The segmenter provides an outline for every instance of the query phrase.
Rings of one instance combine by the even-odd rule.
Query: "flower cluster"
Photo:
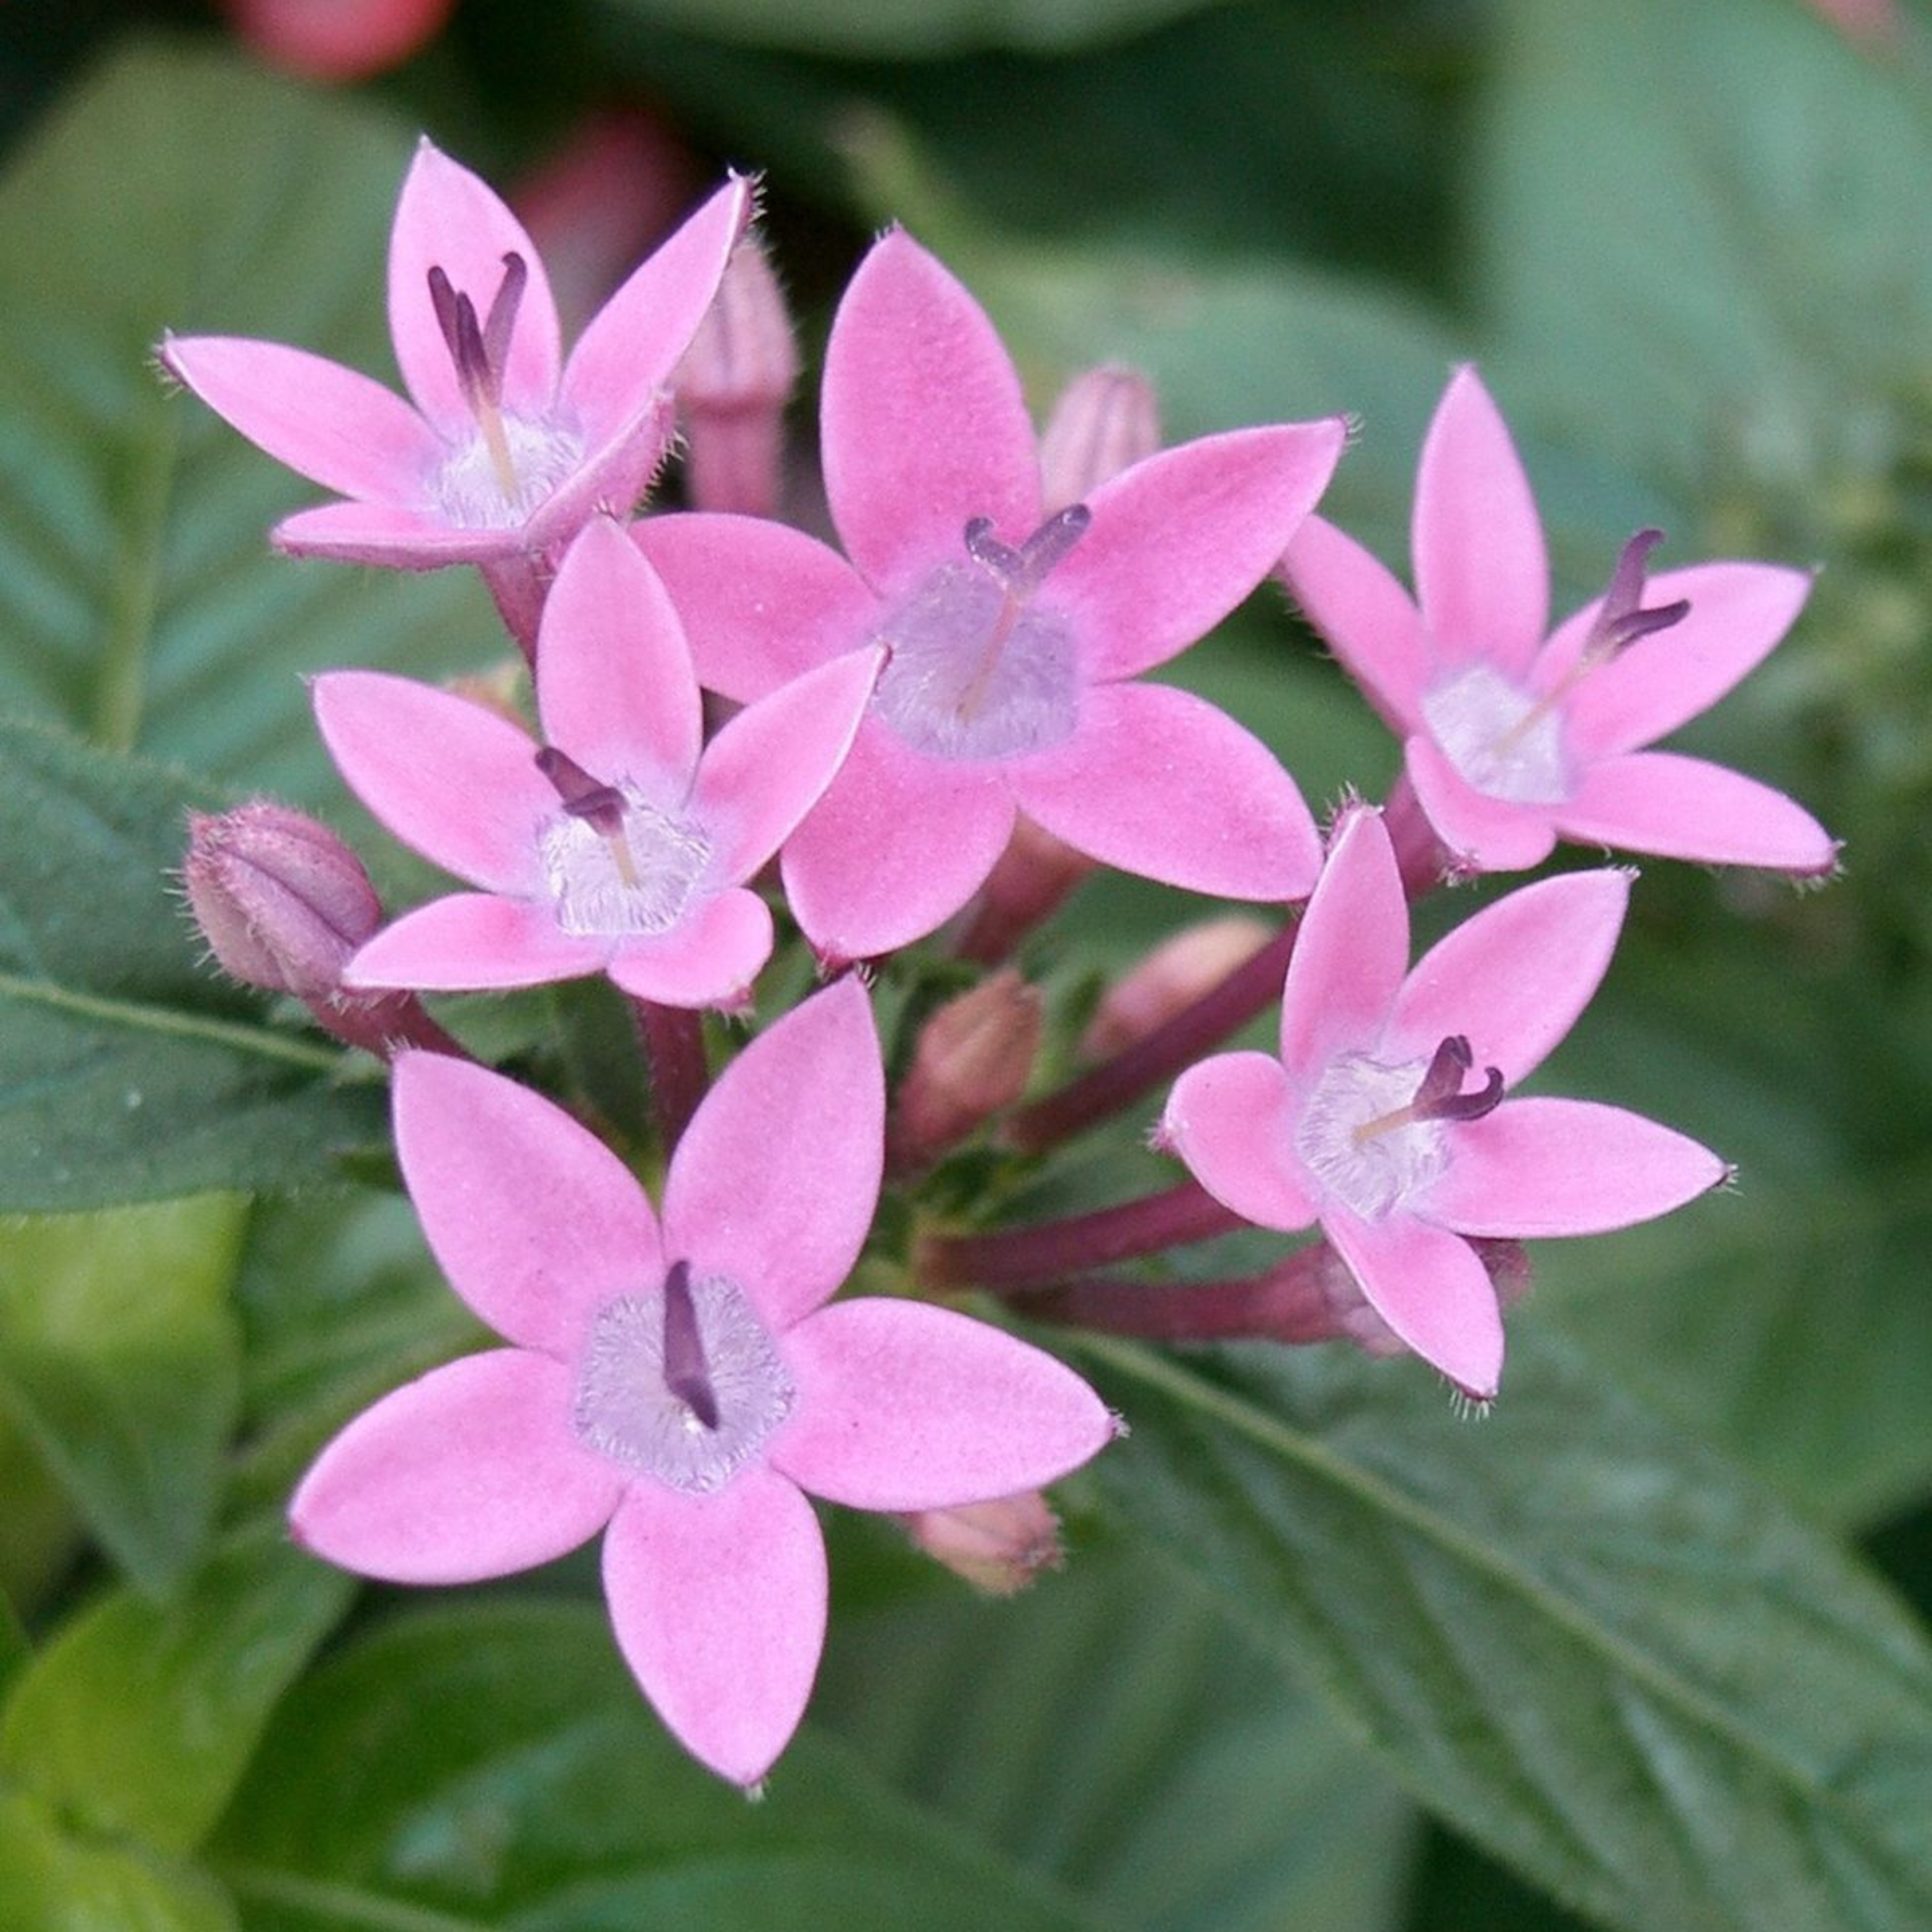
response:
[[[378,1402],[325,1448],[290,1506],[296,1537],[348,1569],[400,1582],[468,1582],[550,1560],[602,1532],[604,1587],[620,1647],[667,1724],[703,1762],[748,1786],[762,1778],[800,1720],[823,1642],[825,1552],[807,1495],[907,1518],[921,1547],[1004,1589],[1058,1558],[1054,1518],[1038,1492],[1102,1448],[1117,1424],[1086,1382],[1041,1350],[931,1298],[976,1287],[1037,1316],[1182,1342],[1237,1335],[1414,1352],[1479,1402],[1498,1390],[1505,1306],[1527,1282],[1520,1239],[1614,1228],[1672,1209],[1723,1179],[1724,1163],[1678,1133],[1612,1107],[1515,1094],[1579,1017],[1611,961],[1633,875],[1606,868],[1546,878],[1490,903],[1410,967],[1408,899],[1450,878],[1535,866],[1558,839],[1812,875],[1831,870],[1834,844],[1798,806],[1738,774],[1646,746],[1716,699],[1778,642],[1805,598],[1798,572],[1718,562],[1646,577],[1655,532],[1632,538],[1600,598],[1549,634],[1541,526],[1507,428],[1472,370],[1454,377],[1424,448],[1414,523],[1418,598],[1315,508],[1343,451],[1342,419],[1234,429],[1163,449],[1145,382],[1114,368],[1076,382],[1037,440],[1012,364],[986,316],[940,262],[896,230],[866,255],[838,308],[822,371],[820,452],[836,549],[770,516],[793,352],[744,182],[728,182],[619,288],[566,358],[544,268],[521,226],[483,182],[424,142],[404,184],[389,254],[388,316],[409,400],[297,348],[224,338],[170,337],[167,368],[250,440],[343,498],[279,524],[283,550],[405,568],[479,566],[527,664],[528,704],[346,668],[314,685],[318,726],[346,784],[392,834],[468,886],[387,920],[358,862],[327,830],[267,802],[195,824],[184,877],[212,949],[238,976],[300,998],[338,1037],[392,1060],[398,1159],[426,1234],[454,1289],[508,1346],[453,1360]],[[1352,803],[1323,840],[1292,776],[1243,726],[1152,672],[1202,638],[1276,573],[1404,744],[1405,776],[1383,812]],[[470,1055],[418,999],[600,975],[632,1003],[654,1082],[662,1208],[590,1126]],[[1080,1076],[1028,1102],[1045,1006],[1006,955],[1093,865],[1276,910],[1170,943],[1104,1001]],[[1058,1223],[987,1230],[948,1156],[992,1123],[1016,1164],[1171,1082],[1155,1138],[1190,1174],[1165,1192]],[[1319,1233],[1255,1278],[1183,1285],[1113,1281],[1093,1270],[1242,1225]],[[705,1010],[748,1018],[776,943],[772,862],[787,911],[830,984],[763,1028],[712,1081]],[[692,509],[634,514],[682,418]],[[882,1056],[867,976],[900,975],[906,1038]],[[1280,1055],[1211,1049],[1278,1000]],[[914,1208],[874,1225],[886,1177]],[[871,1295],[833,1300],[869,1252]]]

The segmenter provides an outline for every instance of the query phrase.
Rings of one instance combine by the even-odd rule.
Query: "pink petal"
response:
[[[565,935],[548,903],[472,892],[446,896],[406,914],[371,939],[353,956],[343,973],[344,983],[351,987],[432,991],[479,991],[532,986],[583,976],[602,969],[610,950],[608,941]]]
[[[1542,862],[1555,846],[1554,806],[1498,799],[1471,787],[1431,736],[1420,733],[1406,740],[1405,766],[1418,802],[1440,838],[1461,866],[1477,872],[1525,870]]]
[[[882,614],[878,598],[842,557],[818,541],[772,520],[733,515],[686,513],[649,518],[633,526],[633,540],[662,576],[686,625],[704,686],[742,702],[755,698],[867,641]]]
[[[824,1541],[812,1507],[789,1481],[760,1467],[752,1467],[715,1496],[686,1496],[650,1480],[634,1484],[612,1521],[603,1550],[603,1582],[619,1646],[646,1695],[679,1742],[710,1769],[748,1788],[760,1781],[794,1732],[808,1698],[824,1642],[828,1587]]]
[[[465,563],[487,563],[521,553],[524,536],[519,529],[466,529],[452,526],[437,514],[359,502],[344,502],[297,512],[278,522],[272,532],[272,542],[285,554],[362,563],[381,568],[422,570]]]
[[[1712,706],[1768,656],[1796,620],[1811,587],[1808,572],[1756,563],[1714,563],[1663,573],[1649,582],[1642,602],[1652,608],[1688,598],[1691,609],[1681,622],[1643,638],[1583,678],[1566,704],[1566,737],[1573,752],[1587,760],[1627,752],[1660,738]],[[1551,666],[1567,668],[1574,661],[1601,604],[1598,598],[1564,622],[1546,647]]]
[[[1337,1052],[1368,1048],[1378,1040],[1408,968],[1410,931],[1407,904],[1388,834],[1378,812],[1358,809],[1346,814],[1336,830],[1325,867],[1303,917],[1286,977],[1279,1036],[1282,1063],[1297,1078],[1312,1078]]]
[[[1355,1276],[1367,1300],[1402,1342],[1473,1398],[1492,1400],[1498,1384],[1504,1350],[1503,1328],[1496,1292],[1480,1258],[1460,1237],[1399,1212],[1375,1224],[1333,1209],[1323,1220],[1324,1232]]]
[[[520,535],[524,550],[532,555],[561,549],[596,517],[628,517],[647,491],[675,434],[674,411],[668,395],[660,395],[614,431],[604,442],[586,452],[576,468],[560,481],[550,496],[532,508]]]
[[[733,886],[718,893],[690,913],[680,925],[663,935],[620,942],[609,962],[610,976],[626,992],[662,1006],[736,1009],[748,1003],[752,982],[770,957],[774,942],[771,913],[755,892]]]
[[[1004,1496],[1049,1483],[1090,1460],[1115,1433],[1112,1415],[1086,1382],[1054,1358],[988,1324],[945,1308],[877,1296],[839,1303],[813,1314],[786,1334],[784,1355],[797,1386],[795,1412],[770,1445],[772,1463],[812,1493],[857,1508],[896,1511],[944,1508]]]
[[[668,388],[672,373],[715,296],[725,266],[751,214],[752,183],[736,177],[714,194],[634,271],[587,326],[563,370],[560,394],[565,408],[582,424],[588,444],[595,446],[647,409],[657,392]]]
[[[986,880],[1012,835],[1016,809],[998,766],[929,759],[908,749],[884,725],[869,719],[860,728],[842,770],[785,846],[782,860],[785,890],[795,916],[820,956],[838,963],[880,956],[930,933],[962,908]]]
[[[1288,1232],[1307,1226],[1317,1217],[1316,1208],[1300,1178],[1292,1150],[1297,1096],[1280,1063],[1260,1052],[1240,1052],[1214,1057],[1184,1071],[1174,1088],[1157,1132],[1157,1143],[1181,1158],[1202,1186],[1232,1211],[1262,1226]]]
[[[1837,866],[1837,844],[1811,815],[1784,794],[1729,769],[1678,754],[1645,751],[1606,760],[1587,769],[1574,796],[1556,812],[1564,835],[1574,840],[1708,863],[1754,866],[1808,876],[1828,874]]]
[[[388,314],[397,358],[407,387],[425,416],[447,434],[467,434],[473,423],[428,291],[428,272],[440,266],[458,296],[468,296],[481,322],[486,320],[505,272],[503,257],[512,252],[520,255],[529,274],[510,340],[502,398],[505,409],[525,417],[547,417],[554,402],[559,364],[559,329],[554,303],[543,266],[530,238],[505,203],[478,177],[424,140],[422,140],[400,194],[391,236],[388,270]]]
[[[850,652],[805,674],[748,706],[726,724],[704,752],[692,794],[692,808],[716,840],[716,864],[722,877],[748,880],[761,868],[824,794],[846,758],[878,674],[881,654],[870,650]]]
[[[602,516],[590,523],[569,548],[546,599],[538,639],[537,696],[544,736],[602,782],[634,782],[665,807],[682,805],[696,766],[703,733],[699,690],[683,626],[662,584],[616,521]]]
[[[600,1141],[553,1104],[502,1076],[445,1055],[413,1052],[398,1056],[393,1081],[398,1156],[427,1240],[452,1287],[485,1322],[512,1342],[567,1360],[574,1358],[596,1310],[614,1295],[660,1281],[666,1264],[656,1214],[632,1173]]]
[[[523,732],[493,710],[425,686],[386,674],[341,670],[317,678],[312,691],[319,727],[335,762],[350,785],[391,832],[436,863],[478,885],[517,896],[534,895],[540,886],[537,829],[560,810],[556,793],[534,764],[535,746]]]
[[[1563,1099],[1534,1098],[1507,1102],[1488,1117],[1453,1128],[1451,1163],[1419,1210],[1430,1220],[1467,1234],[1510,1238],[1586,1234],[1628,1226],[1670,1211],[1722,1183],[1729,1172],[1725,1162],[1695,1141],[1641,1116],[1613,1106]]]
[[[1414,602],[1396,578],[1366,550],[1319,516],[1310,516],[1291,540],[1282,562],[1282,577],[1291,596],[1392,731],[1404,737],[1420,726],[1420,699],[1435,669],[1429,639]]]
[[[296,1541],[338,1566],[389,1582],[458,1584],[500,1576],[555,1559],[586,1541],[610,1518],[625,1489],[621,1471],[578,1443],[568,1426],[572,1372],[561,1364],[514,1348],[464,1358],[405,1384],[351,1421],[322,1450],[296,1492],[290,1508],[290,1529]]]
[[[1508,427],[1473,368],[1464,368],[1453,378],[1430,424],[1420,460],[1411,534],[1422,616],[1443,660],[1453,663],[1482,658],[1519,677],[1526,674],[1542,641],[1548,616],[1548,571],[1540,519]]]
[[[663,1215],[668,1255],[732,1278],[774,1329],[784,1329],[830,1298],[848,1276],[869,1231],[878,1198],[883,1159],[884,1084],[878,1042],[866,991],[856,977],[845,978],[794,1009],[746,1047],[705,1098],[678,1144],[667,1177]]]
[[[1539,880],[1499,899],[1451,931],[1419,962],[1401,988],[1390,1021],[1386,1042],[1394,1057],[1426,1058],[1449,1035],[1467,1036],[1478,1070],[1495,1064],[1510,1086],[1525,1078],[1568,1033],[1606,971],[1627,908],[1631,874],[1606,868]]]
[[[300,350],[277,344],[230,337],[169,338],[161,344],[160,358],[170,371],[249,440],[300,474],[342,495],[391,503],[412,502],[418,496],[421,482],[442,460],[442,446],[423,418],[392,392],[356,372]]]
[[[1258,428],[1208,436],[1153,455],[1105,484],[1089,498],[1092,524],[1049,578],[1041,602],[1065,608],[1075,620],[1084,675],[1094,681],[1131,676],[1165,662],[1205,634],[1251,591],[1276,561],[1327,484],[1345,443],[1346,425],[1340,418],[1313,423]]]
[[[963,528],[970,518],[988,516],[1004,541],[1019,544],[1042,520],[1035,441],[1016,373],[989,320],[965,290],[932,256],[896,229],[874,246],[852,278],[836,315],[826,353],[822,393],[822,466],[832,514],[846,551],[874,590],[890,598],[904,592],[938,562],[963,557]]]
[[[1010,782],[1022,810],[1052,833],[1082,852],[1125,871],[1200,892],[1245,899],[1287,902],[1311,890],[1320,864],[1320,840],[1295,783],[1264,744],[1214,706],[1189,692],[1148,682],[1095,686],[1082,694],[1078,724],[1072,739],[1047,754],[1011,762]]]

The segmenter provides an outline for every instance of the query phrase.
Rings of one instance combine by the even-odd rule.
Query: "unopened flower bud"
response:
[[[754,238],[742,242],[730,259],[717,292],[674,377],[674,387],[688,443],[686,492],[694,508],[769,516],[777,501],[782,455],[784,409],[798,374],[798,356],[784,298],[767,257]]]
[[[195,918],[215,958],[229,974],[246,984],[310,1000],[336,993],[344,964],[382,922],[380,902],[358,858],[337,834],[306,814],[258,800],[221,815],[192,814],[182,878]]]
[[[1161,446],[1159,404],[1152,383],[1139,372],[1121,365],[1108,364],[1090,370],[1070,380],[1055,404],[1040,440],[1043,507],[1047,514],[1084,500],[1113,476],[1153,454]]]
[[[406,59],[442,28],[455,0],[225,0],[238,32],[266,58],[297,74],[322,81],[353,81],[382,71]]]
[[[1019,1096],[1029,1077],[1043,1029],[1043,1004],[1039,992],[1008,968],[939,1007],[926,1022],[920,1035],[910,1069],[895,1098],[889,1136],[890,1164],[898,1173],[914,1172],[925,1167]]]
[[[1040,1492],[1031,1490],[1000,1499],[905,1515],[902,1519],[915,1546],[986,1594],[1010,1596],[1030,1584],[1042,1569],[1059,1568],[1064,1559],[1057,1518]]]
[[[956,947],[958,957],[992,965],[1006,958],[1019,940],[1055,910],[1096,863],[1022,814],[1005,850],[973,904]]]
[[[1192,1004],[1259,952],[1275,936],[1266,922],[1249,915],[1228,914],[1186,928],[1158,945],[1104,994],[1082,1038],[1079,1050],[1087,1058],[1104,1059],[1124,1052]]]

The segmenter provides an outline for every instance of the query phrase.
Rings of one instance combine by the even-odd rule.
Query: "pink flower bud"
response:
[[[992,1501],[905,1515],[902,1519],[915,1546],[986,1594],[1010,1596],[1031,1583],[1042,1569],[1060,1568],[1064,1558],[1057,1518],[1040,1492],[1033,1490]]]
[[[1113,476],[1153,454],[1161,446],[1158,400],[1150,381],[1136,370],[1117,364],[1091,368],[1070,382],[1056,403],[1040,440],[1043,507],[1048,514],[1085,499]]]
[[[313,1000],[336,994],[345,962],[381,923],[381,905],[361,862],[338,835],[302,813],[257,800],[221,815],[192,814],[182,878],[194,916],[215,958],[230,974],[246,984]]]
[[[766,254],[754,238],[742,242],[730,259],[716,298],[674,376],[674,388],[688,441],[686,490],[694,508],[767,516],[777,501],[782,452],[783,411],[798,374],[798,356],[784,298]]]
[[[1250,916],[1230,914],[1186,928],[1156,946],[1104,995],[1081,1042],[1080,1052],[1090,1059],[1105,1059],[1124,1052],[1192,1004],[1261,950],[1274,935],[1266,923]]]
[[[911,1067],[896,1098],[889,1136],[892,1166],[902,1173],[922,1168],[1018,1098],[1030,1074],[1042,1030],[1043,1004],[1038,990],[1008,968],[940,1007],[926,1022],[918,1040]]]
[[[331,81],[355,81],[402,62],[436,34],[452,10],[455,0],[226,0],[226,9],[239,34],[270,62],[312,79]]]

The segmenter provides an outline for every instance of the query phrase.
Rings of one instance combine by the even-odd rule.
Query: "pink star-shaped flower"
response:
[[[684,1745],[712,1769],[748,1786],[762,1778],[799,1723],[822,1649],[826,1599],[826,1552],[806,1492],[863,1509],[914,1512],[990,1499],[1051,1482],[1093,1456],[1114,1434],[1113,1418],[1083,1380],[1044,1352],[952,1310],[884,1297],[826,1304],[853,1266],[869,1227],[880,1180],[884,1098],[879,1048],[863,989],[848,980],[806,1002],[748,1046],[700,1106],[669,1165],[662,1222],[623,1164],[557,1108],[490,1071],[423,1053],[398,1060],[394,1107],[400,1162],[431,1247],[458,1292],[510,1345],[436,1369],[364,1412],[325,1448],[292,1498],[290,1523],[302,1544],[346,1569],[397,1582],[454,1584],[500,1576],[557,1558],[604,1528],[603,1579],[618,1642],[646,1695]]]
[[[314,698],[322,734],[344,777],[377,818],[406,844],[484,890],[432,901],[374,936],[348,962],[344,982],[364,988],[482,989],[531,985],[606,970],[627,992],[660,1004],[688,1007],[741,1004],[773,944],[770,913],[747,886],[821,793],[847,751],[877,670],[877,654],[856,654],[826,665],[742,710],[702,749],[700,698],[682,626],[656,575],[615,522],[598,518],[567,552],[543,614],[537,693],[544,746],[492,710],[409,680],[362,670],[330,673],[316,680]]]
[[[1626,548],[1604,597],[1582,607],[1545,639],[1550,590],[1542,525],[1508,428],[1472,368],[1451,380],[1428,431],[1418,470],[1412,540],[1420,608],[1372,554],[1322,519],[1310,518],[1288,546],[1282,572],[1291,591],[1405,747],[1406,776],[1423,812],[1460,869],[1490,872],[1535,866],[1561,838],[1664,856],[1821,875],[1836,864],[1836,845],[1812,817],[1784,794],[1731,770],[1692,757],[1642,749],[1711,706],[1769,652],[1793,622],[1810,590],[1805,572],[1761,563],[1718,562],[1667,572],[1646,585],[1644,562],[1658,534],[1643,532]]]
[[[1157,1135],[1222,1204],[1258,1225],[1288,1232],[1318,1222],[1376,1310],[1404,1342],[1478,1400],[1495,1395],[1504,1352],[1500,1312],[1490,1277],[1466,1238],[1521,1238],[1604,1232],[1664,1214],[1723,1180],[1726,1164],[1698,1143],[1612,1106],[1557,1099],[1502,1100],[1566,1035],[1606,970],[1626,908],[1629,877],[1618,869],[1574,873],[1534,884],[1504,898],[1456,928],[1408,970],[1409,917],[1392,847],[1378,814],[1358,808],[1345,818],[1305,916],[1284,986],[1279,1058],[1256,1051],[1216,1056],[1188,1070],[1174,1087]]]
[[[1198,639],[1253,589],[1326,484],[1344,441],[1340,421],[1255,428],[1202,439],[1135,464],[1078,504],[1043,518],[1039,458],[1016,373],[984,313],[940,263],[902,232],[889,233],[862,263],[838,310],[825,359],[820,446],[832,514],[851,560],[781,525],[720,514],[653,518],[634,530],[691,625],[706,686],[748,699],[854,648],[880,644],[890,655],[848,765],[783,854],[789,901],[820,955],[837,961],[882,954],[936,928],[987,879],[1021,813],[1100,862],[1192,890],[1238,898],[1282,901],[1304,895],[1318,865],[1318,840],[1295,785],[1260,742],[1196,696],[1136,678]]]
[[[736,179],[718,192],[629,278],[590,324],[561,366],[557,312],[542,266],[522,225],[489,187],[424,139],[399,198],[388,254],[388,310],[392,343],[413,406],[365,376],[293,346],[238,338],[168,336],[159,352],[165,367],[245,436],[280,461],[349,500],[295,514],[276,526],[273,541],[286,552],[413,568],[466,562],[487,564],[542,554],[568,540],[602,506],[628,512],[656,470],[670,431],[669,378],[708,306],[750,211],[750,184]]]

